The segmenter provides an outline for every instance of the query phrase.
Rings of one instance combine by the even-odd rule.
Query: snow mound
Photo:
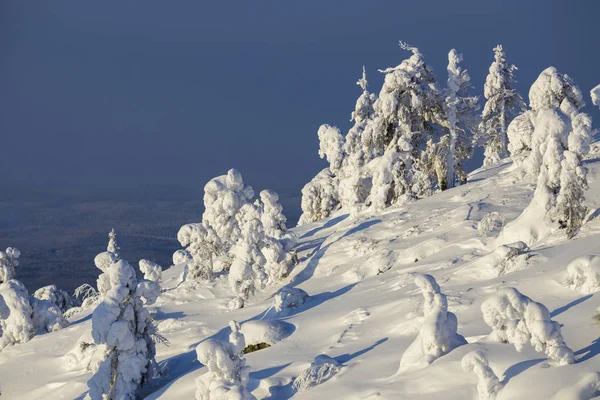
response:
[[[567,277],[565,280],[565,286],[573,290],[588,294],[600,290],[600,256],[582,256],[570,262],[567,268]]]
[[[305,303],[309,296],[304,290],[297,288],[288,286],[284,286],[274,295],[273,302],[273,306],[276,313],[282,316],[286,316],[294,312],[295,309]]]
[[[259,320],[249,321],[241,324],[241,333],[244,335],[247,345],[265,343],[273,345],[290,336],[294,332],[295,328],[293,325],[284,321],[275,320],[271,321]]]
[[[305,391],[317,385],[324,383],[334,377],[342,369],[342,365],[336,360],[326,355],[318,355],[307,369],[302,372],[294,381],[292,385],[292,388],[300,392]]]

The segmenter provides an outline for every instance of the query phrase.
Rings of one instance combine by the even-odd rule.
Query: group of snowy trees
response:
[[[486,159],[498,159],[506,154],[506,126],[510,113],[520,98],[512,89],[514,67],[507,64],[501,46],[496,48],[496,60],[490,69],[485,92],[487,101],[482,119],[478,114],[478,98],[470,94],[470,75],[460,65],[463,56],[453,48],[448,54],[447,83],[445,88],[439,88],[435,75],[419,50],[401,42],[401,49],[412,51],[412,55],[398,66],[381,71],[385,76],[383,85],[378,96],[368,92],[366,76],[363,67],[363,76],[357,83],[363,91],[352,114],[354,125],[345,136],[335,127],[324,125],[319,128],[319,155],[329,161],[329,167],[323,170],[303,188],[301,225],[327,217],[341,207],[351,208],[361,205],[372,206],[378,209],[428,196],[436,190],[444,190],[467,181],[463,161],[471,157],[474,143],[486,147]]]
[[[329,216],[343,206],[351,212],[364,205],[379,209],[427,196],[438,190],[443,190],[467,182],[463,162],[471,157],[474,146],[484,147],[484,165],[489,167],[509,155],[516,164],[521,165],[537,186],[535,198],[531,205],[541,217],[566,230],[568,237],[575,235],[582,223],[586,210],[582,204],[587,186],[586,173],[581,161],[589,150],[589,143],[594,133],[589,115],[578,112],[584,104],[581,92],[569,76],[561,74],[553,67],[546,69],[532,86],[529,94],[530,110],[514,88],[516,67],[508,63],[502,46],[494,47],[495,59],[489,69],[484,88],[485,103],[482,114],[478,115],[478,98],[469,94],[470,80],[467,71],[461,68],[462,55],[453,49],[448,53],[447,88],[440,89],[432,70],[418,49],[401,42],[402,49],[411,51],[412,55],[398,66],[381,71],[386,76],[378,97],[368,92],[365,71],[358,83],[363,91],[352,114],[354,125],[345,136],[337,127],[322,125],[318,131],[320,156],[330,164],[302,189],[302,215],[298,224],[310,223]],[[592,90],[593,102],[600,104],[600,88]]]
[[[183,225],[178,234],[178,239],[185,250],[178,250],[174,255],[174,262],[187,262],[191,266],[188,276],[196,280],[211,280],[214,276],[215,271],[228,271],[229,282],[236,295],[231,304],[231,308],[242,308],[245,302],[256,290],[285,277],[296,259],[293,249],[295,238],[286,228],[286,218],[283,214],[278,195],[269,189],[260,192],[260,198],[253,201],[254,191],[251,187],[244,184],[241,174],[232,168],[226,175],[217,177],[208,182],[204,189],[204,203],[205,209],[201,223]]]

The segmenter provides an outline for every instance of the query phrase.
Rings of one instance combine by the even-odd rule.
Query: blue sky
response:
[[[464,66],[469,70],[476,93],[481,94],[495,44],[503,43],[510,62],[518,66],[519,91],[526,97],[528,88],[539,73],[551,64],[572,76],[586,94],[587,110],[600,125],[600,111],[592,109],[588,91],[600,81],[600,38],[596,19],[600,12],[600,1],[579,1],[375,1],[196,1],[57,0],[42,2],[7,0],[0,2],[0,134],[3,151],[0,160],[2,181],[36,187],[134,187],[152,184],[173,184],[201,190],[207,180],[235,166],[250,185],[294,194],[326,164],[317,157],[317,126],[326,122],[346,130],[359,90],[355,84],[365,63],[372,92],[378,92],[383,77],[376,70],[395,65],[409,55],[396,45],[400,39],[420,48],[443,83],[448,51],[454,47],[464,54]]]

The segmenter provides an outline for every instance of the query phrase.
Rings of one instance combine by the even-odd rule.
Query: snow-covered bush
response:
[[[158,284],[162,276],[162,268],[160,265],[145,259],[142,259],[138,262],[140,271],[144,274],[144,279],[152,281]]]
[[[88,382],[90,400],[117,399],[135,399],[140,386],[148,382],[155,355],[155,345],[153,339],[155,328],[152,320],[144,305],[153,305],[161,290],[155,282],[145,280],[137,282],[133,268],[124,260],[119,260],[108,268],[106,272],[109,278],[111,287],[104,297],[103,301],[92,313],[92,336],[96,345],[106,345],[106,350],[96,372]]]
[[[496,270],[497,276],[503,275],[515,269],[519,262],[527,260],[530,256],[530,249],[523,241],[516,242],[498,246],[492,254],[488,256],[491,262],[491,266]]]
[[[59,307],[49,300],[40,300],[34,297],[29,298],[32,309],[32,321],[37,331],[42,333],[45,332],[51,332],[59,330],[67,326],[69,322],[63,317],[63,312]]]
[[[3,283],[15,278],[15,269],[19,264],[18,258],[20,257],[20,251],[15,248],[9,247],[4,251],[0,251],[0,283]]]
[[[344,151],[344,137],[338,128],[325,124],[320,126],[317,132],[320,146],[319,151],[319,156],[329,162],[330,166],[329,168],[332,173],[336,174],[341,169],[345,154]]]
[[[261,220],[266,235],[279,240],[287,231],[286,223],[287,219],[283,213],[283,208],[279,202],[279,197],[277,193],[271,190],[264,190],[260,192],[260,199],[262,207]]]
[[[305,391],[317,385],[324,383],[336,375],[342,369],[342,365],[336,360],[326,355],[322,354],[322,355],[317,356],[307,369],[303,371],[294,381],[292,385],[292,388],[300,392]]]
[[[565,286],[573,290],[585,293],[593,293],[600,290],[600,256],[583,256],[577,258],[570,262],[567,268],[567,276],[565,280]]]
[[[33,296],[37,299],[41,300],[45,300],[49,301],[54,304],[64,313],[70,308],[78,306],[78,302],[72,297],[64,290],[58,289],[56,285],[49,285],[38,289],[35,291]]]
[[[472,372],[476,374],[479,379],[477,386],[479,400],[494,400],[499,391],[504,387],[494,372],[490,367],[487,359],[481,351],[477,350],[468,353],[463,357],[461,363],[462,367],[465,372]]]
[[[525,104],[523,100],[513,87],[515,83],[514,72],[517,68],[513,65],[507,63],[505,53],[501,44],[494,48],[495,61],[491,64],[484,87],[484,96],[486,100],[482,115],[482,119],[476,141],[480,145],[484,146],[484,165],[491,165],[496,163],[502,158],[507,157],[507,133],[510,137],[511,131],[507,132],[507,125],[514,116],[525,110]],[[511,141],[515,148],[520,135],[516,135]]]
[[[447,188],[454,188],[456,180],[462,184],[466,183],[466,173],[463,168],[463,161],[471,157],[472,153],[472,133],[477,131],[478,118],[475,112],[479,109],[478,96],[469,96],[470,77],[467,71],[461,68],[459,64],[462,60],[462,55],[453,48],[448,55],[449,62],[447,68],[448,75],[445,104],[446,104],[449,129],[448,149],[446,153],[447,176],[445,180]],[[444,189],[443,185],[438,182],[440,189]]]
[[[111,253],[115,256],[117,260],[120,258],[120,248],[118,245],[117,240],[117,236],[115,231],[114,228],[108,233],[109,241],[107,248],[107,252]]]
[[[284,316],[291,314],[295,309],[306,302],[309,297],[308,293],[301,289],[294,287],[284,286],[274,295],[273,300],[273,306],[275,310],[279,315]]]
[[[235,321],[231,321],[230,326],[232,330],[228,342],[219,341],[214,339],[208,339],[200,343],[196,348],[197,360],[207,367],[208,372],[196,379],[196,400],[257,400],[246,388],[248,380],[248,369],[243,353],[245,346],[244,336],[240,332],[240,325]]]
[[[463,336],[457,334],[457,319],[454,313],[448,312],[447,297],[440,292],[439,286],[431,275],[423,274],[415,274],[415,284],[421,289],[424,299],[424,321],[417,337],[404,353],[401,358],[399,372],[423,368],[430,364],[438,358],[458,347],[467,343]]]
[[[487,237],[491,233],[499,233],[502,229],[506,223],[506,219],[498,212],[494,211],[484,215],[484,216],[479,222],[477,226],[477,230],[482,237]]]
[[[506,288],[500,290],[483,302],[481,308],[485,323],[493,329],[490,338],[495,341],[513,344],[517,351],[522,351],[526,344],[530,344],[539,352],[545,353],[555,364],[560,365],[572,364],[574,360],[573,352],[567,345],[562,337],[559,323],[552,320],[549,312],[543,304],[538,303],[523,295],[514,288]]]
[[[302,225],[314,222],[330,216],[342,206],[338,196],[338,189],[339,181],[332,173],[329,168],[325,168],[320,172],[309,182],[302,188],[302,199],[301,204],[302,214],[297,225]]]

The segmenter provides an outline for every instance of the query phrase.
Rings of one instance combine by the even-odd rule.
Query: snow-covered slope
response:
[[[506,251],[496,249],[501,243],[492,236],[482,237],[476,225],[488,213],[496,211],[509,221],[515,219],[530,201],[533,187],[518,175],[510,163],[472,172],[469,183],[402,207],[393,207],[377,214],[362,213],[354,217],[342,212],[329,219],[294,229],[300,239],[296,247],[301,261],[286,280],[257,294],[245,308],[233,311],[225,309],[232,295],[225,276],[208,285],[179,284],[183,265],[174,266],[162,274],[163,294],[150,309],[169,345],[157,344],[157,357],[164,376],[146,390],[147,399],[193,399],[196,378],[207,371],[196,359],[195,346],[208,338],[225,338],[230,334],[229,320],[241,321],[247,343],[268,342],[271,347],[246,355],[251,370],[249,388],[258,399],[477,399],[477,376],[462,369],[461,358],[472,350],[480,349],[503,385],[496,399],[589,399],[594,394],[595,372],[600,370],[600,324],[597,319],[600,295],[576,291],[565,286],[568,263],[581,256],[600,254],[600,181],[596,177],[600,169],[600,159],[596,150],[587,162],[591,184],[586,203],[591,211],[586,224],[575,238],[568,241],[562,231],[533,246],[529,252],[506,261]],[[30,342],[7,348],[0,353],[0,383],[3,399],[83,399],[91,373],[85,370],[90,358],[78,358],[79,338],[91,335],[91,310],[74,316],[68,329],[34,337]],[[562,325],[562,336],[575,353],[576,364],[550,367],[545,355],[528,346],[519,354],[513,345],[494,343],[485,337],[492,332],[482,317],[481,303],[501,288],[512,287],[548,308],[553,319]],[[425,368],[398,372],[401,356],[418,335],[423,320],[423,295],[414,282],[414,273],[432,274],[447,297],[449,310],[458,317],[458,331],[469,343],[449,352]],[[291,383],[322,353],[333,358],[343,366],[335,377],[308,390],[296,391]],[[272,307],[274,293],[284,285],[301,288],[311,297],[288,316],[279,316]]]

